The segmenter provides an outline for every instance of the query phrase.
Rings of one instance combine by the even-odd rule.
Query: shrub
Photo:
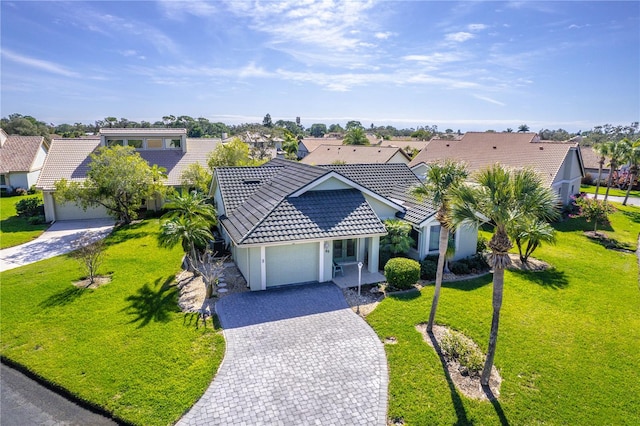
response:
[[[15,195],[22,196],[27,195],[28,191],[24,188],[16,188],[14,192]]]
[[[18,216],[25,217],[31,217],[35,216],[44,215],[44,206],[37,197],[32,197],[20,200],[16,205],[16,211]]]
[[[485,237],[481,236],[479,236],[477,240],[476,251],[476,253],[484,253],[486,250],[487,252],[487,240]]]
[[[32,185],[28,190],[27,193],[30,195],[32,195],[38,192],[35,186],[36,185]]]
[[[482,370],[484,362],[484,356],[471,339],[468,338],[458,331],[447,330],[441,340],[440,345],[443,352],[446,358],[456,360],[463,366],[467,368],[471,374],[477,375]]]
[[[421,279],[426,280],[433,280],[436,278],[437,266],[437,262],[429,259],[427,256],[423,261],[420,262],[420,273]]]
[[[386,263],[384,270],[387,281],[390,285],[399,289],[409,289],[417,282],[420,277],[420,264],[415,260],[404,258],[392,258]]]
[[[44,215],[38,215],[36,216],[32,216],[27,218],[27,222],[31,225],[33,225],[44,224],[46,219]]]
[[[466,261],[464,259],[460,261],[451,262],[449,266],[450,271],[454,274],[457,275],[464,275],[469,274],[471,269]]]
[[[592,173],[586,173],[584,177],[581,180],[581,184],[586,185],[592,185],[594,184],[594,180],[592,175],[590,174]]]

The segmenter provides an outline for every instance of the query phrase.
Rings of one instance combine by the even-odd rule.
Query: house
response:
[[[5,131],[0,128],[0,189],[3,192],[11,193],[18,188],[28,189],[36,183],[41,171],[47,153],[48,147],[43,136],[31,136],[7,135]]]
[[[468,132],[458,140],[434,139],[408,164],[417,175],[423,179],[430,163],[450,159],[466,163],[469,172],[480,170],[497,163],[514,168],[531,168],[538,172],[545,185],[557,193],[561,202],[566,205],[571,202],[571,196],[580,192],[580,184],[585,172],[580,148],[577,142],[564,143],[541,141],[536,133],[514,133]]]
[[[430,253],[437,253],[440,225],[435,219],[435,209],[428,203],[419,202],[409,194],[409,189],[421,183],[405,163],[334,165],[314,166],[276,158],[261,167],[223,167],[215,169],[210,195],[214,198],[220,221],[220,232],[231,251],[233,259],[252,290],[263,290],[269,287],[302,282],[324,282],[333,280],[335,265],[352,265],[361,261],[365,273],[378,274],[380,238],[386,235],[384,219],[399,218],[411,223],[413,244],[409,254],[419,260]],[[477,237],[476,229],[464,228],[455,234],[457,259],[475,254]]]
[[[425,148],[429,141],[416,140],[412,139],[405,139],[393,138],[390,140],[381,140],[377,146],[386,147],[395,147],[402,148],[407,154],[410,151],[414,151],[418,152]]]
[[[328,145],[339,146],[343,145],[341,138],[304,138],[299,141],[298,148],[298,158],[301,159],[305,157],[316,149],[322,145]]]
[[[363,163],[399,163],[408,164],[411,160],[405,152],[401,148],[395,147],[364,146],[358,145],[321,145],[302,159],[301,162],[305,164],[321,164],[344,163],[348,164]]]
[[[587,175],[591,175],[594,186],[599,176],[598,175],[600,164],[601,156],[594,151],[592,147],[581,147],[581,151],[583,158],[585,172],[585,176]],[[608,178],[610,170],[608,166],[610,161],[609,157],[605,157],[605,161],[602,166],[602,170],[601,172],[600,179],[605,182]]]
[[[176,187],[181,186],[181,174],[191,164],[198,163],[207,168],[207,156],[220,141],[219,139],[199,138],[186,138],[186,129],[144,128],[129,128],[124,129],[110,128],[100,130],[99,134],[92,138],[74,139],[53,139],[36,186],[43,191],[46,221],[100,218],[109,216],[103,207],[89,208],[85,211],[74,203],[66,203],[58,201],[52,196],[55,191],[55,182],[64,178],[70,181],[80,182],[84,180],[89,169],[90,155],[102,146],[122,145],[135,147],[136,151],[151,165],[157,165],[166,169],[167,177],[164,185]],[[149,200],[148,209],[161,208],[162,200]]]

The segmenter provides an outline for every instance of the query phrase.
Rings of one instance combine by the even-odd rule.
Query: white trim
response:
[[[315,238],[317,239],[294,240],[290,240],[278,242],[261,243],[241,244],[233,243],[242,248],[257,247],[266,247],[282,245],[288,245],[305,244],[317,242],[321,241],[325,241],[327,239],[321,239]],[[337,237],[327,241],[340,240],[366,238],[377,236],[379,237],[387,235],[387,233],[377,233],[373,234],[362,234],[349,236]],[[223,227],[224,227],[224,224],[220,223]]]
[[[328,241],[320,241],[318,242],[319,246],[319,265],[318,282],[324,282],[324,243],[328,244]]]
[[[266,246],[261,246],[260,249],[261,274],[261,290],[266,290],[267,285],[266,280]]]
[[[309,191],[330,179],[334,178],[368,195],[384,204],[385,204],[401,212],[405,212],[405,208],[399,204],[393,202],[389,199],[384,197],[341,175],[335,171],[330,171],[323,175],[289,195],[291,197],[297,197]]]

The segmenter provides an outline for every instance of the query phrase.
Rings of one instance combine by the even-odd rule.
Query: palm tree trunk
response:
[[[605,204],[608,198],[610,187],[612,183],[614,170],[614,167],[616,167],[615,163],[612,161],[611,165],[610,174],[609,174],[607,186],[604,198],[603,202],[604,200]]]
[[[630,174],[629,184],[626,192],[624,200],[622,204],[626,206],[630,193],[635,178],[635,174],[630,172],[629,174]]]
[[[442,284],[445,261],[446,254],[448,243],[449,230],[445,226],[441,226],[439,238],[439,254],[436,275],[435,287],[433,299],[428,322],[427,327],[427,332],[432,332],[434,322]]]
[[[598,200],[598,196],[600,185],[602,170],[603,165],[604,161],[604,157],[601,157],[599,164],[598,176],[596,184],[596,189],[594,199]]]
[[[500,311],[503,297],[504,277],[504,268],[497,266],[494,267],[493,282],[493,312],[491,328],[489,342],[486,359],[481,377],[481,384],[484,386],[488,386],[493,365],[497,343],[500,315]]]

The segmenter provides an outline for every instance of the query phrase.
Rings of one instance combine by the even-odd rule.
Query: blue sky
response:
[[[90,123],[108,116],[155,122],[165,115],[189,115],[227,123],[260,122],[267,112],[275,119],[293,120],[300,115],[303,125],[359,120],[365,125],[393,125],[400,128],[432,125],[461,131],[514,128],[526,122],[533,130],[561,127],[570,131],[585,130],[599,124],[627,124],[640,118],[640,2],[400,2],[228,1],[29,2],[1,1],[1,114],[22,113],[54,124],[79,122]]]

